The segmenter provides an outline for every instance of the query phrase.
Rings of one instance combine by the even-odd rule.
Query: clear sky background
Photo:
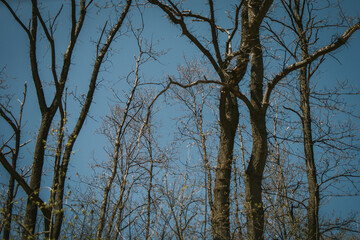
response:
[[[124,36],[119,37],[117,41],[112,45],[114,51],[104,65],[103,71],[100,75],[101,83],[95,94],[94,101],[90,111],[91,118],[87,119],[75,146],[75,155],[72,157],[70,175],[76,182],[75,174],[85,175],[90,172],[89,164],[93,158],[100,160],[105,158],[103,149],[104,137],[95,131],[101,126],[102,119],[109,111],[109,106],[114,105],[111,88],[121,94],[124,83],[124,78],[134,66],[135,62],[133,56],[138,54],[132,37],[123,30]],[[14,94],[13,106],[16,110],[16,99],[21,97],[24,81],[28,83],[28,92],[24,115],[24,141],[33,139],[28,146],[29,150],[34,143],[41,116],[38,108],[29,66],[27,37],[1,3],[0,5],[0,68],[6,67],[4,78],[8,87],[6,90],[0,90],[0,95],[9,94]],[[184,62],[184,55],[189,59],[196,58],[201,58],[201,54],[185,37],[181,37],[179,29],[170,24],[164,17],[163,13],[157,9],[147,9],[144,14],[145,29],[144,36],[148,41],[152,40],[155,47],[158,51],[166,51],[167,53],[159,58],[159,62],[144,65],[142,71],[144,78],[158,82],[165,81],[167,75],[177,74],[176,67]],[[94,58],[95,45],[92,41],[96,41],[100,26],[105,23],[106,17],[102,14],[96,15],[89,13],[83,30],[80,36],[80,43],[75,50],[68,87],[79,96],[86,93],[91,69]],[[356,87],[360,89],[360,31],[352,37],[347,46],[335,52],[336,59],[329,57],[320,69],[319,81],[322,84],[331,86],[335,81],[346,79]],[[171,107],[162,105],[157,119],[161,119],[162,127],[160,134],[165,142],[167,130],[175,127],[174,122],[170,121],[176,114]],[[69,36],[68,27],[70,18],[62,17],[55,36],[59,37],[57,51],[64,52]],[[49,78],[48,49],[40,45],[38,58],[41,66],[41,74],[44,79]],[[344,199],[332,201],[328,209],[334,208],[355,209],[360,210],[358,199]],[[344,0],[343,9],[346,14],[359,17],[360,13],[360,0]],[[29,1],[21,1],[19,11],[23,20],[27,23],[27,14],[31,13]],[[30,165],[32,160],[32,151],[22,153],[19,165]],[[138,27],[141,19],[135,8],[130,12],[131,20]],[[54,0],[43,1],[54,13],[58,8],[58,2]],[[7,183],[8,176],[3,167],[0,165],[0,183]],[[69,106],[70,117],[76,117],[80,108],[74,104]],[[204,7],[204,1],[194,0],[191,3],[191,8],[200,9]],[[219,12],[230,5],[230,1],[223,1],[221,6],[216,5]],[[349,102],[358,105],[360,96],[348,97]],[[68,6],[64,6],[62,16],[68,16]],[[4,133],[4,122],[0,120],[0,134]],[[52,86],[48,85],[46,88],[50,98]],[[359,113],[360,107],[357,106],[355,110]],[[57,60],[61,61],[61,53]],[[70,120],[69,129],[73,124]],[[206,29],[196,29],[200,32]]]

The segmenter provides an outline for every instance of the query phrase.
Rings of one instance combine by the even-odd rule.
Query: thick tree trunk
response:
[[[264,212],[262,200],[262,178],[264,170],[266,160],[267,156],[267,134],[265,120],[265,113],[261,111],[251,114],[251,119],[253,139],[253,144],[251,156],[249,164],[246,171],[245,178],[246,207],[247,223],[247,234],[249,240],[256,240],[264,238]]]
[[[263,64],[263,57],[260,39],[259,29],[254,29],[253,33],[251,36],[251,80],[250,84],[251,104],[250,115],[252,130],[252,135],[253,143],[251,157],[246,171],[245,180],[246,207],[247,223],[247,232],[249,240],[253,240],[264,239],[264,212],[262,200],[262,179],[267,156],[267,141],[266,118],[266,112],[267,106],[263,106],[262,102],[263,98],[263,73],[264,69]]]
[[[219,108],[220,114],[220,118],[219,122],[221,131],[220,136],[220,141],[216,172],[214,190],[214,207],[212,215],[212,222],[213,236],[215,240],[226,240],[230,239],[229,201],[230,187],[233,154],[234,140],[239,119],[237,99],[229,90],[223,89],[221,92]]]
[[[308,238],[306,239],[313,240],[317,240],[320,238],[319,233],[319,223],[318,219],[319,209],[319,204],[320,200],[316,174],[316,168],[314,156],[311,125],[310,102],[309,98],[310,94],[309,81],[307,74],[306,68],[305,67],[300,70],[300,83],[301,105],[303,128],[303,133],[304,149],[306,168],[308,183],[309,197],[307,209],[307,218]]]

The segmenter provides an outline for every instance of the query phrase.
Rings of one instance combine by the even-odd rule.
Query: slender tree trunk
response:
[[[229,201],[230,187],[231,175],[231,171],[233,156],[233,152],[234,140],[237,128],[239,117],[237,98],[227,89],[222,89],[221,92],[219,108],[220,114],[219,125],[220,123],[220,140],[219,149],[216,172],[214,190],[214,207],[212,215],[212,224],[213,236],[215,240],[224,240],[230,239]]]
[[[148,135],[147,142],[148,146],[149,160],[150,166],[148,170],[149,178],[149,184],[147,190],[147,200],[146,219],[146,229],[145,238],[146,240],[150,239],[151,233],[150,235],[151,219],[151,206],[153,201],[152,200],[152,194],[154,173],[154,162],[152,145],[151,132],[151,126],[149,123],[148,128]]]
[[[124,210],[126,200],[125,191],[127,187],[127,182],[128,184],[127,178],[129,170],[129,165],[127,161],[126,166],[126,168],[122,174],[121,179],[120,192],[117,203],[116,204],[113,210],[113,211],[109,224],[107,233],[104,239],[110,239],[111,233],[112,235],[113,226],[115,225],[115,234],[114,232],[113,239],[117,239],[117,238],[120,233],[120,228],[121,224],[124,219],[122,218],[123,214],[123,208]],[[118,215],[118,217],[116,225],[115,224],[116,215]]]
[[[113,226],[115,222],[117,211],[120,207],[122,204],[122,200],[120,196],[116,203],[111,214],[111,215],[108,226],[107,227],[107,231],[105,237],[105,239],[110,239],[112,234],[114,230],[113,231]]]
[[[101,239],[103,231],[105,226],[107,209],[108,205],[109,198],[109,194],[116,176],[117,172],[119,158],[121,158],[120,154],[121,150],[121,145],[120,145],[122,130],[126,117],[128,109],[127,107],[122,122],[118,128],[115,142],[114,153],[112,171],[110,176],[108,179],[107,184],[104,190],[102,204],[101,203],[99,222],[96,234],[96,239]]]
[[[204,220],[204,229],[203,236],[204,240],[206,238],[207,224],[207,219],[208,211],[207,213],[208,205],[209,203],[211,217],[214,212],[213,196],[212,191],[212,179],[210,165],[207,152],[206,145],[206,139],[205,135],[203,131],[202,120],[202,114],[201,117],[200,121],[198,121],[200,132],[202,152],[203,157],[204,161],[204,168],[205,172],[204,177],[205,198],[204,215],[205,215]]]
[[[14,197],[15,183],[15,178],[10,173],[9,185],[8,187],[6,203],[3,216],[4,216],[4,226],[3,239],[6,240],[10,239],[11,226],[13,209],[13,203],[15,196]],[[13,150],[12,151],[12,165],[11,165],[14,170],[16,170],[18,156],[20,148],[21,128],[21,122],[23,106],[25,100],[26,92],[26,84],[25,86],[24,99],[21,105],[20,115],[19,122],[16,126],[12,121],[8,121],[13,128],[13,129],[15,133],[15,146]],[[1,108],[1,114],[6,120],[5,112],[4,114]]]
[[[149,173],[149,185],[147,191],[147,204],[146,223],[146,233],[145,238],[146,240],[150,239],[150,233],[151,215],[151,208],[152,200],[151,193],[153,185],[153,168],[154,162],[152,158],[151,156],[151,159]]]
[[[11,227],[12,217],[13,206],[15,185],[15,178],[11,175],[10,174],[9,185],[7,194],[7,198],[4,213],[4,222],[5,220],[4,226],[3,239],[5,240],[9,240],[10,238]],[[19,130],[16,134],[16,146],[14,150],[14,153],[12,157],[12,169],[16,169],[18,155],[19,151],[20,141],[20,132]]]
[[[8,191],[7,194],[7,198],[4,213],[4,227],[3,238],[4,240],[8,240],[10,239],[11,225],[12,220],[13,204],[14,198],[15,180],[13,176],[10,176],[9,183]],[[12,162],[12,166],[15,170],[16,168],[16,158],[14,162],[14,156]]]
[[[319,227],[319,202],[320,202],[316,168],[314,156],[311,123],[310,94],[310,80],[312,73],[308,73],[308,65],[306,65],[300,69],[299,73],[300,91],[300,106],[302,114],[303,134],[304,149],[306,169],[308,184],[309,197],[307,209],[307,233],[308,231],[307,239],[312,240],[320,240]],[[307,37],[306,29],[304,29],[303,22],[303,12],[301,12],[301,0],[294,0],[294,17],[301,46],[301,60],[304,60],[309,57],[309,49],[308,51],[309,43]]]
[[[278,183],[276,183],[276,190],[275,195],[282,196],[280,202],[275,198],[274,207],[280,204],[284,204],[284,209],[280,209],[281,214],[280,215],[276,213],[278,211],[274,208],[274,216],[279,224],[281,224],[282,229],[281,231],[284,236],[284,239],[299,239],[301,235],[298,234],[299,228],[298,228],[296,219],[294,217],[291,200],[291,194],[289,195],[288,185],[286,179],[286,168],[284,171],[284,160],[282,154],[282,149],[281,145],[285,140],[278,141],[278,132],[277,130],[279,125],[278,120],[278,106],[276,106],[276,114],[274,120],[274,129],[273,133],[275,146],[275,152],[272,156],[274,162],[276,162],[276,166],[277,172],[274,168],[274,177]],[[291,227],[286,227],[288,223]]]
[[[240,187],[240,179],[242,174],[243,174],[238,166],[239,163],[234,158],[233,164],[234,170],[233,168],[234,174],[234,179],[233,177],[234,187],[234,192],[235,214],[235,225],[234,230],[235,230],[232,236],[232,240],[233,239],[243,240],[243,236],[241,226],[240,215],[241,217],[239,202],[239,195],[238,190]],[[241,158],[243,162],[243,159],[244,154],[243,149],[242,134],[240,129],[238,125],[239,139],[240,137],[240,144]]]
[[[12,217],[13,202],[14,198],[14,192],[15,180],[11,175],[9,181],[9,186],[8,188],[6,204],[3,216],[4,216],[4,226],[3,239],[5,240],[9,240],[10,236],[11,227]],[[16,169],[13,164],[11,165]]]
[[[119,147],[117,150],[116,148],[115,158],[114,156],[112,171],[107,183],[107,184],[104,190],[102,204],[101,204],[99,221],[98,228],[96,234],[96,239],[101,239],[102,233],[105,226],[107,208],[108,204],[108,200],[110,191],[117,172],[118,156],[118,152],[120,151]],[[116,143],[117,146],[119,140],[117,138]]]
[[[35,147],[31,176],[29,185],[33,192],[28,198],[25,212],[24,223],[23,239],[32,239],[36,225],[37,211],[37,203],[33,200],[34,196],[39,196],[44,158],[46,143],[50,128],[54,117],[61,102],[62,97],[70,66],[72,53],[85,16],[85,1],[81,1],[82,10],[77,27],[76,25],[75,12],[75,1],[72,1],[72,25],[71,40],[64,55],[64,62],[60,76],[60,81],[57,80],[56,74],[54,74],[54,79],[56,87],[56,93],[49,108],[47,105],[38,69],[37,52],[37,23],[38,19],[42,19],[39,12],[37,0],[32,0],[32,12],[31,29],[28,33],[30,42],[29,52],[31,69],[33,81],[36,89],[38,102],[42,117],[41,123]],[[44,216],[45,229],[45,236],[48,237],[52,219],[51,218],[51,214],[47,216]],[[43,25],[43,29],[47,30]]]
[[[318,218],[319,210],[319,204],[320,200],[319,195],[319,190],[317,182],[316,172],[316,168],[314,156],[313,146],[311,125],[310,102],[309,98],[310,94],[309,81],[307,74],[306,67],[300,69],[300,83],[301,105],[303,128],[303,134],[304,148],[306,168],[308,183],[309,197],[307,209],[307,215],[308,221],[307,225],[308,231],[308,240],[316,240],[320,239],[319,232],[319,222]]]
[[[59,107],[60,117],[60,125],[58,129],[57,146],[55,155],[54,172],[52,187],[52,189],[49,201],[49,206],[51,206],[51,212],[50,233],[53,239],[57,239],[57,238],[53,236],[58,236],[58,233],[60,233],[58,222],[53,223],[54,216],[57,216],[58,214],[57,210],[59,209],[58,205],[60,204],[57,200],[56,198],[58,194],[59,181],[61,172],[60,170],[61,168],[61,163],[63,147],[64,137],[65,125],[67,120],[66,105],[66,96],[64,102],[64,108],[61,104]],[[66,93],[65,96],[67,95]]]
[[[116,34],[122,25],[127,14],[131,6],[132,0],[127,0],[124,8],[121,14],[118,19],[117,23],[114,25],[109,33],[106,41],[99,52],[97,52],[97,57],[94,65],[86,98],[85,102],[83,106],[79,115],[78,120],[69,138],[64,151],[63,160],[60,167],[60,171],[58,183],[58,186],[56,190],[56,210],[53,237],[54,240],[59,238],[64,216],[64,212],[63,205],[66,177],[71,156],[73,147],[78,136],[86,119],[91,105],[93,101],[93,98],[96,87],[98,75],[104,58]],[[82,26],[84,20],[86,9],[84,0],[81,4],[81,15],[79,21],[79,25]],[[109,191],[111,187],[112,182],[111,180]],[[99,42],[101,41],[101,35]],[[102,228],[100,234],[100,236],[102,232]],[[114,176],[116,172],[115,169]]]

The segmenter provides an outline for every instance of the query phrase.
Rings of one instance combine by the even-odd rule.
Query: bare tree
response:
[[[122,222],[121,213],[125,207],[134,183],[129,178],[137,171],[131,171],[131,169],[136,167],[136,158],[139,158],[139,138],[143,135],[134,129],[140,129],[129,125],[138,125],[134,122],[138,121],[139,115],[142,111],[144,104],[134,98],[136,90],[139,85],[138,66],[141,56],[137,60],[137,67],[135,71],[135,77],[134,84],[129,95],[124,109],[121,109],[119,104],[112,111],[112,113],[105,122],[103,132],[106,135],[114,149],[108,153],[112,161],[111,173],[104,188],[98,227],[97,234],[97,238],[100,239],[106,223],[106,214],[109,214],[107,207],[109,200],[109,194],[115,179],[120,179],[119,185],[120,192],[114,208],[110,210],[113,212],[109,221],[106,237],[108,238],[112,230],[113,221],[116,217],[116,212],[119,211],[118,215]],[[116,130],[116,135],[113,135],[113,130]]]
[[[298,74],[300,93],[300,114],[292,109],[287,109],[296,113],[300,118],[302,125],[302,132],[304,155],[308,185],[308,191],[309,195],[307,203],[307,239],[320,239],[320,219],[319,215],[320,199],[320,184],[318,183],[319,173],[316,169],[317,165],[314,154],[314,144],[317,142],[314,140],[312,127],[315,123],[311,113],[311,104],[310,100],[311,94],[311,79],[325,59],[323,55],[318,61],[311,63],[300,68]],[[317,15],[318,7],[314,7],[314,2],[305,0],[296,0],[292,1],[280,1],[288,15],[289,19],[289,23],[276,21],[280,25],[294,34],[295,40],[294,44],[287,44],[283,39],[279,38],[279,33],[273,34],[273,39],[284,48],[285,52],[296,61],[303,61],[309,57],[314,48],[318,43],[318,36],[323,29],[335,26],[341,27],[341,24],[328,23],[327,19],[318,19]],[[273,33],[275,33],[273,28],[267,23],[267,28]],[[331,8],[330,2],[326,3],[324,8]]]
[[[190,146],[195,145],[201,158],[201,163],[195,163],[201,166],[204,177],[203,183],[204,193],[204,215],[203,238],[206,239],[208,234],[208,213],[209,209],[214,209],[213,196],[213,165],[212,167],[213,157],[212,155],[213,149],[209,146],[213,139],[214,131],[211,124],[215,121],[210,115],[212,110],[211,107],[213,102],[211,100],[214,89],[212,86],[198,85],[191,88],[180,88],[176,86],[172,88],[172,92],[176,101],[180,102],[182,110],[183,108],[186,115],[179,117],[179,140],[183,142],[189,142]],[[190,84],[198,79],[200,79],[209,72],[204,68],[200,62],[196,61],[191,61],[185,60],[187,65],[178,67],[180,82],[185,85]],[[209,212],[212,214],[213,210]]]
[[[18,100],[20,104],[19,115],[20,116],[16,117],[9,107],[9,103],[0,103],[0,115],[3,119],[9,126],[12,130],[12,134],[8,139],[4,139],[4,143],[0,148],[1,159],[5,159],[9,154],[11,161],[11,168],[17,169],[17,165],[20,149],[23,146],[27,143],[21,143],[21,135],[22,125],[23,111],[26,98],[27,90],[27,86],[25,82],[25,87],[22,99]],[[8,240],[10,236],[12,222],[13,210],[13,206],[15,199],[15,180],[14,176],[10,175],[5,205],[3,209],[3,219],[1,223],[1,229],[3,229],[3,239]],[[13,141],[13,146],[9,145]]]
[[[219,114],[219,124],[221,132],[214,189],[214,209],[212,225],[214,239],[230,239],[229,202],[230,187],[234,140],[238,122],[238,106],[237,99],[241,100],[246,106],[250,114],[250,120],[252,128],[252,149],[250,158],[247,166],[245,179],[246,197],[247,227],[248,239],[264,239],[264,208],[262,200],[262,182],[268,150],[267,145],[266,115],[272,91],[279,82],[290,73],[310,63],[320,57],[342,46],[350,37],[356,31],[360,28],[360,22],[346,29],[345,33],[328,45],[315,51],[305,59],[286,66],[266,82],[264,76],[263,47],[262,49],[260,27],[272,4],[272,0],[265,1],[247,0],[242,1],[235,7],[234,20],[230,29],[222,27],[216,23],[214,1],[208,0],[208,16],[197,14],[170,0],[166,1],[149,0],[150,3],[159,7],[166,13],[172,23],[180,27],[182,34],[186,37],[198,48],[214,69],[221,81],[215,82],[222,86],[220,93]],[[197,36],[191,31],[190,23],[206,23],[210,29],[209,38]],[[249,64],[250,68],[250,94],[249,99],[240,89],[239,83],[244,77]],[[231,42],[241,26],[241,37],[239,46],[235,48]],[[224,33],[227,38],[224,43],[220,43],[220,33]],[[205,79],[192,84],[210,82]],[[239,16],[241,11],[240,26],[239,25]]]
[[[122,157],[120,155],[123,150],[121,146],[123,139],[125,135],[124,131],[125,131],[127,126],[133,121],[136,116],[135,114],[129,114],[129,112],[134,106],[133,101],[136,90],[139,84],[139,69],[142,62],[142,55],[145,53],[142,49],[140,36],[137,36],[138,45],[140,53],[136,61],[136,68],[134,72],[135,77],[134,84],[132,88],[126,103],[124,110],[119,112],[118,108],[115,108],[113,116],[109,117],[109,119],[115,121],[116,124],[118,124],[115,139],[110,139],[110,141],[114,141],[115,143],[114,147],[113,160],[112,159],[113,164],[110,176],[109,176],[106,187],[104,189],[103,198],[101,206],[99,222],[96,239],[100,239],[104,228],[105,222],[105,216],[107,208],[108,200],[108,196],[110,191],[118,169],[119,161]],[[132,147],[132,152],[138,147],[136,143]],[[139,109],[135,112],[139,112],[142,104],[137,104]],[[122,177],[123,181],[126,181],[127,174]],[[117,119],[119,117],[118,114],[122,116],[119,123]],[[127,164],[127,168],[131,165]],[[130,120],[127,119],[130,118]]]
[[[264,203],[267,209],[265,219],[267,225],[266,236],[275,236],[281,239],[304,239],[306,235],[305,222],[306,217],[305,200],[307,195],[303,177],[304,173],[302,166],[303,164],[298,162],[299,154],[293,142],[299,141],[296,134],[300,124],[290,118],[291,113],[283,108],[283,104],[288,104],[286,97],[292,93],[286,89],[288,87],[278,88],[278,90],[274,95],[274,103],[269,112],[269,121],[272,125],[267,127],[273,131],[269,132],[269,154],[267,164],[267,171],[264,177],[263,190],[264,188]],[[295,81],[289,81],[288,85]]]
[[[18,16],[7,1],[3,0],[1,2],[5,5],[16,21],[28,36],[29,43],[31,71],[37,95],[38,103],[42,116],[41,123],[36,143],[29,186],[28,199],[24,221],[24,227],[23,238],[33,238],[36,224],[37,213],[38,207],[43,208],[45,228],[45,235],[55,239],[59,237],[64,212],[63,207],[63,201],[66,175],[73,147],[77,137],[84,123],[91,105],[100,68],[106,54],[117,32],[122,25],[131,5],[131,0],[127,1],[122,13],[110,31],[104,43],[102,43],[102,39],[105,32],[105,25],[97,43],[96,58],[91,77],[88,91],[76,124],[66,143],[61,162],[58,158],[56,167],[58,171],[55,175],[53,192],[56,195],[51,198],[55,199],[55,209],[54,224],[50,211],[51,206],[46,205],[43,201],[40,202],[36,200],[39,196],[46,144],[49,134],[50,128],[56,113],[60,108],[62,118],[65,116],[61,109],[62,100],[66,83],[69,75],[70,67],[75,45],[85,20],[86,13],[92,1],[87,2],[83,0],[80,3],[80,10],[77,18],[76,1],[71,1],[71,24],[70,39],[64,55],[60,73],[58,76],[56,59],[57,53],[55,47],[55,31],[54,26],[63,7],[59,9],[58,14],[47,22],[41,14],[36,0],[32,1],[31,27],[29,29]],[[55,87],[55,93],[49,106],[45,97],[43,85],[44,83],[40,76],[36,50],[38,43],[37,37],[39,28],[44,32],[50,48],[51,53],[51,71]],[[37,26],[39,22],[41,27]]]
[[[232,3],[210,0],[197,12],[186,1],[150,0],[144,2],[145,6],[154,6],[162,11],[200,53],[204,58],[194,65],[186,60],[186,67],[179,67],[179,78],[169,77],[162,83],[146,80],[139,67],[148,60],[157,58],[151,44],[146,46],[144,25],[137,29],[131,22],[127,25],[139,50],[134,69],[125,79],[129,85],[123,84],[120,93],[114,88],[115,105],[105,117],[101,131],[107,140],[104,149],[106,153],[99,164],[94,165],[94,175],[84,180],[80,178],[79,189],[69,185],[71,160],[78,137],[88,116],[99,81],[99,73],[132,6],[133,1],[105,2],[102,8],[93,0],[71,1],[64,6],[59,4],[55,15],[44,19],[46,8],[38,1],[32,0],[29,27],[25,23],[22,12],[16,10],[13,2],[0,0],[28,38],[32,79],[42,119],[37,133],[28,183],[15,160],[21,156],[23,107],[20,103],[20,116],[16,118],[7,106],[0,104],[0,114],[14,134],[0,148],[0,162],[10,175],[8,200],[5,204],[4,239],[10,239],[13,224],[21,230],[23,239],[57,239],[71,236],[82,239],[185,239],[196,238],[221,240],[228,239],[263,239],[272,236],[282,239],[317,239],[355,233],[356,215],[340,221],[319,216],[319,207],[323,200],[334,193],[347,196],[359,194],[355,180],[358,176],[358,167],[348,160],[360,150],[355,146],[354,128],[350,121],[339,125],[329,117],[338,110],[353,119],[359,118],[355,114],[345,111],[335,99],[339,91],[322,92],[313,90],[309,82],[327,55],[343,46],[360,27],[360,22],[346,25],[343,33],[313,16],[319,2],[308,0],[277,1],[269,0],[239,0]],[[79,112],[73,114],[68,92],[70,74],[83,25],[93,6],[101,11],[115,11],[100,29],[94,44],[94,60],[88,81],[89,87],[78,103]],[[154,105],[167,90],[172,90],[165,102],[180,102],[185,115],[177,122],[180,134],[170,142],[173,133],[166,129],[166,143],[158,141],[157,128],[165,118],[157,116]],[[55,30],[66,9],[70,12],[70,26],[68,43],[59,65],[58,36]],[[14,201],[16,181],[27,197],[26,209],[12,212],[10,203]],[[38,50],[47,48],[46,57],[50,57],[50,82],[45,80]],[[50,189],[48,202],[44,201],[44,180],[50,177],[53,181],[45,189]],[[185,155],[180,148],[187,143],[191,144]],[[43,174],[51,163],[50,176]],[[65,189],[80,190],[73,195]],[[315,107],[319,111],[319,115],[313,113]],[[329,43],[320,47],[320,41]],[[300,120],[293,119],[294,112]],[[339,194],[338,185],[344,191]],[[42,214],[41,218],[37,216],[39,210]],[[150,12],[153,8],[143,8]]]
[[[309,197],[307,209],[308,219],[307,217],[308,239],[320,240],[319,229],[319,203],[320,199],[319,194],[319,187],[317,181],[317,174],[315,160],[314,156],[313,141],[311,126],[310,99],[310,79],[322,61],[320,58],[320,61],[314,69],[310,68],[311,64],[301,67],[299,71],[300,92],[301,104],[301,110],[302,114],[301,118],[303,129],[304,155],[308,181]],[[295,26],[291,26],[291,28],[299,38],[299,47],[301,50],[301,56],[300,60],[304,60],[309,57],[309,46],[315,42],[312,42],[312,37],[317,35],[315,23],[316,23],[312,17],[311,1],[299,1],[298,0],[289,2],[281,1],[285,9],[289,14],[290,19]],[[296,52],[291,52],[297,61]]]

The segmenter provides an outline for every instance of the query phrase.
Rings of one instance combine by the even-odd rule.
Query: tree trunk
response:
[[[14,194],[15,180],[13,177],[14,176],[10,176],[8,189],[7,196],[6,204],[4,212],[4,227],[3,238],[4,240],[8,240],[10,239],[10,235],[12,218]],[[16,162],[14,166],[14,160],[12,166],[15,170],[16,168]]]
[[[9,184],[7,195],[6,203],[4,211],[4,226],[3,239],[6,240],[10,239],[11,224],[12,220],[13,207],[15,184],[15,180],[14,176],[10,175]],[[15,171],[16,169],[17,162],[20,146],[20,130],[21,132],[20,126],[20,122],[15,132],[15,147],[13,151],[14,151],[12,157],[12,167]],[[22,108],[23,104],[21,107],[21,111],[23,109]],[[20,116],[20,120],[21,122],[21,118]]]
[[[251,79],[250,84],[251,104],[250,115],[252,130],[252,135],[253,143],[251,157],[246,171],[245,178],[246,209],[247,219],[247,232],[249,240],[256,240],[264,238],[264,212],[262,200],[262,179],[267,156],[267,141],[266,118],[266,111],[267,107],[262,105],[263,93],[263,73],[264,69],[263,64],[263,60],[262,47],[260,41],[259,29],[255,29],[250,38],[251,44]]]
[[[306,168],[308,183],[309,197],[307,209],[307,216],[308,220],[307,224],[308,232],[308,240],[317,240],[320,238],[319,233],[319,223],[318,219],[320,198],[319,197],[319,191],[317,182],[315,161],[314,157],[312,135],[311,125],[310,102],[309,97],[310,93],[309,82],[307,75],[306,67],[300,69],[300,83],[301,105],[303,128],[303,133],[304,149]]]
[[[247,234],[249,240],[256,240],[264,238],[264,213],[262,199],[262,178],[264,170],[266,160],[267,156],[267,134],[265,120],[265,113],[261,111],[251,114],[251,120],[253,139],[253,144],[251,156],[249,164],[246,171],[245,178],[246,209],[247,221]]]
[[[33,160],[31,176],[29,186],[33,191],[33,195],[39,196],[41,181],[44,158],[44,153],[45,151],[47,138],[54,114],[50,114],[46,113],[42,117],[41,125],[39,131],[34,153],[34,160]],[[28,198],[25,212],[24,223],[25,228],[23,232],[23,239],[32,239],[32,235],[34,234],[36,223],[38,205],[34,201],[32,196],[29,196]]]
[[[231,171],[233,156],[233,152],[234,140],[237,128],[239,117],[237,98],[227,89],[222,89],[221,92],[219,108],[220,113],[220,117],[219,121],[221,133],[220,134],[220,141],[216,172],[214,190],[214,211],[212,214],[212,227],[214,240],[221,240],[230,239],[229,201],[230,187],[231,175]]]
[[[319,193],[316,174],[317,176],[313,147],[311,124],[310,94],[310,79],[312,74],[309,74],[308,69],[308,65],[306,65],[300,69],[299,73],[300,91],[300,106],[302,114],[303,134],[303,139],[305,159],[307,177],[308,181],[308,185],[309,197],[307,209],[307,228],[308,232],[307,239],[312,240],[320,240],[319,229],[319,204],[320,200]],[[309,42],[308,42],[306,29],[304,29],[302,16],[303,12],[300,11],[301,1],[296,0],[294,6],[294,17],[301,46],[301,60],[306,60],[309,56]]]
[[[9,240],[11,228],[12,217],[13,201],[14,197],[14,193],[15,179],[11,176],[10,175],[9,185],[8,189],[7,196],[6,204],[4,212],[4,226],[3,239],[5,240]]]

